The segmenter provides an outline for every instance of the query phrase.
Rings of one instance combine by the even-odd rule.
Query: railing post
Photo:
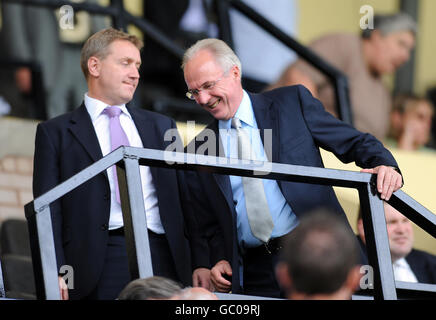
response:
[[[389,243],[385,217],[384,213],[383,202],[373,190],[374,189],[370,182],[363,188],[359,188],[359,193],[365,237],[369,263],[372,267],[374,271],[374,300],[397,300],[396,289],[391,259]]]
[[[215,0],[214,5],[217,11],[218,15],[218,19],[219,35],[222,40],[226,42],[229,47],[234,48],[233,43],[233,39],[231,30],[230,11],[229,13],[230,7],[229,0]]]
[[[4,283],[2,268],[1,259],[0,260],[0,298],[4,298],[6,297]]]
[[[123,2],[123,0],[111,0],[111,4],[115,9],[118,13],[112,17],[113,24],[115,29],[121,30],[125,32],[127,32],[127,23],[125,17],[125,12]]]
[[[353,125],[353,115],[351,107],[351,103],[349,95],[349,90],[348,81],[345,76],[337,76],[334,82],[334,85],[336,93],[337,105],[337,110],[339,118],[340,119],[348,124]]]
[[[117,170],[124,224],[126,244],[130,271],[132,279],[143,278],[153,276],[153,273],[147,225],[142,188],[138,158],[124,154],[124,168],[118,165]]]
[[[40,300],[61,300],[58,279],[58,274],[56,256],[50,209],[49,205],[41,208],[37,213],[35,209],[35,203],[31,202],[25,206],[26,217],[28,222],[29,236],[31,247],[32,262],[33,266],[37,299]]]

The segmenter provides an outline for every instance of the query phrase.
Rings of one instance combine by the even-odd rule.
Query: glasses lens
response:
[[[186,91],[186,97],[192,100],[194,100],[194,97],[192,93],[188,91],[187,93]]]

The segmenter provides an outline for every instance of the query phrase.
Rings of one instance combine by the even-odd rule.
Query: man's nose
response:
[[[208,90],[200,90],[196,96],[195,98],[197,103],[201,105],[204,105],[208,103],[210,99],[210,94],[206,91]]]
[[[140,77],[139,69],[135,66],[132,66],[132,67],[129,74],[130,77],[135,79],[139,79]]]

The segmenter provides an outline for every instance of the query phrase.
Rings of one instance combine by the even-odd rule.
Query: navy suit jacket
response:
[[[70,290],[70,295],[73,299],[87,296],[96,285],[102,270],[108,238],[108,227],[110,211],[110,188],[106,171],[100,174],[74,190],[52,205],[51,212],[58,268],[65,264],[73,266],[75,290]],[[35,148],[33,189],[34,197],[38,197],[60,183],[102,158],[102,152],[90,117],[83,103],[79,108],[71,112],[39,124],[37,128]],[[154,167],[150,168],[157,194],[160,215],[179,278],[186,286],[191,284],[191,266],[190,253],[182,208],[183,175],[175,170]],[[176,127],[174,120],[162,115],[141,109],[128,108],[145,148],[164,150],[170,142],[164,142],[165,130]]]
[[[303,86],[290,86],[258,94],[249,93],[257,123],[262,135],[264,129],[272,129],[272,154],[268,156],[272,162],[317,167],[324,167],[319,148],[333,152],[343,162],[348,163],[354,161],[362,168],[371,168],[381,165],[397,167],[397,163],[387,149],[377,140],[369,134],[362,133],[334,117],[325,111],[321,103]],[[203,249],[199,252],[194,252],[194,258],[198,264],[208,267],[223,259],[230,261],[233,270],[232,283],[232,290],[235,294],[240,291],[238,269],[238,257],[236,221],[236,214],[229,176],[214,174],[204,172],[187,172],[187,181],[195,207],[195,211],[203,239]],[[298,218],[305,213],[320,207],[328,208],[346,218],[332,187],[328,186],[282,181],[277,181],[282,193]],[[206,128],[218,133],[218,121],[214,121]],[[197,150],[203,142],[194,140],[195,147],[189,145],[187,150]],[[222,148],[220,141],[216,149]]]
[[[417,279],[421,283],[436,284],[436,256],[420,250],[412,249],[412,251],[406,256],[406,260],[410,266]]]

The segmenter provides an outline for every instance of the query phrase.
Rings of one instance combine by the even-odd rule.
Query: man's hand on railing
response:
[[[222,261],[217,262],[215,266],[211,269],[211,280],[215,288],[218,292],[229,292],[231,289],[232,285],[231,281],[227,280],[232,276],[232,269],[228,261],[224,260],[220,260]]]
[[[211,273],[210,269],[206,268],[199,268],[195,269],[192,276],[193,280],[193,286],[196,287],[202,287],[210,291],[211,291],[215,290],[211,282]]]
[[[371,169],[362,169],[361,172],[371,173],[373,174],[377,174],[377,190],[381,195],[381,199],[388,201],[393,193],[402,187],[403,183],[402,176],[395,168],[388,166],[381,165]]]
[[[59,276],[58,277],[59,285],[61,300],[69,300],[68,289],[68,288],[65,281],[63,277]]]

